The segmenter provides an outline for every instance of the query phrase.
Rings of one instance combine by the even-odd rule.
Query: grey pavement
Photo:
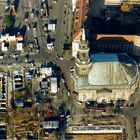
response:
[[[130,107],[126,109],[122,110],[124,111],[122,112],[126,119],[127,124],[127,128],[128,140],[135,140],[134,129],[134,125],[133,118],[137,116],[140,112],[140,107],[139,109],[140,105],[140,87],[137,94],[136,92],[135,94],[134,94],[132,99],[129,100],[131,101],[129,102],[134,103],[135,106],[134,107]]]

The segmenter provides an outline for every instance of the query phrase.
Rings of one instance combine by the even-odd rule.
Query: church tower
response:
[[[87,45],[87,42],[85,40],[81,40],[80,43],[80,47],[78,53],[76,64],[76,68],[77,74],[82,76],[87,75],[88,75],[89,71],[89,70],[91,66],[89,55],[89,49]]]

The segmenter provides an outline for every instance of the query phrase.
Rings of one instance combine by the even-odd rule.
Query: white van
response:
[[[0,55],[0,59],[3,59],[4,58],[3,55]]]

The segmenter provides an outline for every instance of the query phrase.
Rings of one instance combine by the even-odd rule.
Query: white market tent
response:
[[[50,80],[51,85],[50,88],[50,92],[53,93],[57,93],[58,89],[57,82],[57,78],[56,77],[52,77]]]
[[[56,27],[56,24],[52,23],[49,23],[48,26],[48,30],[51,31],[55,31]]]

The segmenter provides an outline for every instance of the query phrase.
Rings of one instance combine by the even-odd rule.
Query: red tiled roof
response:
[[[77,33],[78,35],[81,31],[83,27],[83,25],[87,18],[88,6],[88,0],[77,0],[76,3],[75,17],[74,22],[74,27],[73,40],[77,35]]]

